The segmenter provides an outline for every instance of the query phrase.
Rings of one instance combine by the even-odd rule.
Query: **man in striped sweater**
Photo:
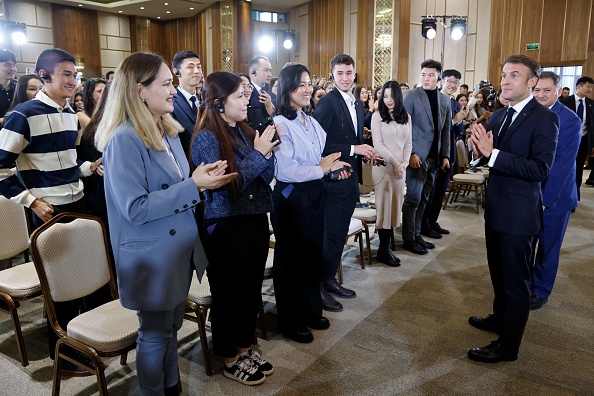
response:
[[[69,107],[68,100],[73,94],[76,83],[75,58],[65,51],[58,49],[47,49],[40,54],[36,63],[36,72],[44,82],[44,90],[40,91],[34,99],[16,106],[0,132],[0,194],[33,210],[33,221],[36,227],[51,219],[57,213],[66,211],[83,212],[83,184],[79,176],[88,176],[97,171],[103,171],[99,161],[95,163],[77,161],[76,146],[78,127],[76,113]],[[11,167],[15,162],[22,181],[17,176]]]
[[[44,90],[40,91],[34,99],[16,106],[6,120],[4,127],[0,132],[0,194],[33,210],[33,221],[36,228],[60,212],[83,212],[83,184],[79,177],[103,171],[100,160],[94,163],[77,161],[76,148],[78,133],[78,124],[75,112],[70,107],[67,100],[73,96],[76,83],[75,58],[65,51],[58,49],[47,49],[40,54],[36,62],[36,72],[44,83]],[[58,321],[65,330],[68,322],[79,314],[82,300],[75,300],[55,303]],[[87,309],[91,309],[105,302],[110,290],[104,286],[85,299]],[[49,356],[53,358],[57,336],[48,324]],[[63,368],[69,371],[85,371],[65,360]],[[15,170],[11,168],[15,162],[21,181],[17,176]]]

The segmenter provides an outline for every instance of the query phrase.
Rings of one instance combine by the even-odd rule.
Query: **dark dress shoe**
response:
[[[534,294],[531,296],[530,309],[530,310],[534,310],[539,309],[545,304],[547,303],[548,299],[549,298],[542,298]]]
[[[517,354],[510,351],[505,348],[497,341],[493,341],[489,345],[482,347],[472,349],[468,351],[468,357],[472,360],[487,363],[495,363],[505,361],[515,361],[517,358]]]
[[[405,241],[403,244],[403,248],[415,254],[422,255],[426,254],[428,253],[427,249],[423,246],[422,246],[415,241]]]
[[[355,298],[356,296],[355,291],[346,288],[339,284],[336,279],[331,279],[331,280],[323,282],[323,286],[326,291],[338,297],[343,298]]]
[[[438,232],[430,228],[430,229],[421,230],[420,234],[427,237],[434,239],[440,239],[444,236]]]
[[[585,184],[590,186],[594,186],[594,181],[589,179],[588,178],[585,182]]]
[[[322,287],[321,286],[320,291],[322,307],[323,310],[333,312],[339,312],[343,310],[343,307],[341,303],[337,301]]]
[[[450,231],[446,229],[444,229],[438,224],[440,223],[436,223],[432,226],[433,230],[434,230],[441,234],[447,235],[450,234]]]
[[[292,330],[288,331],[282,331],[283,336],[292,340],[299,343],[311,343],[314,339],[313,335],[310,330],[304,327],[303,329]]]
[[[181,393],[178,385],[176,384],[177,385],[167,388],[164,389],[164,396],[176,396],[181,394],[179,393]]]
[[[426,249],[434,249],[435,247],[435,245],[433,243],[425,241],[419,234],[415,239],[418,244],[422,246]],[[440,237],[441,239],[441,234]]]
[[[468,319],[469,324],[474,327],[481,330],[490,331],[498,334],[500,331],[500,325],[493,315],[488,315],[487,317],[473,316]]]
[[[330,323],[328,319],[322,316],[321,318],[315,321],[311,321],[307,323],[307,327],[311,329],[318,330],[325,330],[329,328],[330,327]]]
[[[382,249],[378,250],[377,257],[377,261],[381,263],[385,264],[389,266],[396,267],[400,266],[400,259],[395,256],[394,255],[392,251],[388,248],[384,249]]]

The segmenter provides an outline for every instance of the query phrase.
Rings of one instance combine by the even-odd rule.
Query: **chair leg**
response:
[[[127,363],[127,358],[128,352],[125,352],[121,354],[120,359],[120,364],[122,365],[126,365]]]
[[[213,372],[212,367],[208,346],[205,328],[205,323],[208,310],[208,307],[200,306],[196,314],[198,321],[198,328],[201,344],[203,356],[205,367],[205,371],[208,376],[211,376]]]
[[[19,318],[16,306],[13,299],[10,296],[2,294],[0,296],[0,300],[4,301],[8,308],[12,319],[15,336],[17,347],[18,352],[20,357],[22,366],[25,367],[29,364],[24,341],[24,337],[23,337]]]
[[[103,365],[99,365],[96,369],[96,374],[99,391],[100,396],[108,396],[107,385]]]
[[[54,359],[53,380],[52,392],[52,396],[59,396],[60,391],[61,379],[61,373],[60,375],[62,364],[62,359],[60,355],[61,345],[60,341],[58,339],[58,343],[56,346],[56,351]]]
[[[367,264],[370,265],[372,260],[371,257],[371,252],[370,239],[369,230],[368,226],[366,222],[362,222],[362,224],[364,228],[364,233],[366,237],[367,258]],[[361,269],[365,269],[365,265],[363,265]]]
[[[479,190],[478,192],[479,187],[480,186],[476,185],[474,187],[475,196],[475,200],[476,212],[478,215],[480,211],[479,208],[480,203],[479,200]]]

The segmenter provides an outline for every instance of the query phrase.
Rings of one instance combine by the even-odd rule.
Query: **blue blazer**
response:
[[[185,130],[178,135],[187,158],[189,158],[191,137],[196,123],[197,113],[195,113],[183,94],[176,87],[177,93],[173,98],[174,110],[171,114],[182,126]],[[196,103],[197,107],[198,103]]]
[[[125,123],[116,128],[103,155],[105,170],[104,180],[111,239],[116,266],[119,294],[122,305],[128,309],[157,311],[170,310],[186,300],[191,280],[192,265],[191,260],[192,251],[197,238],[197,227],[192,208],[200,202],[198,189],[189,175],[189,167],[178,138],[167,138],[173,154],[182,169],[183,179],[179,174],[176,165],[165,151],[147,149],[131,124]]]
[[[558,101],[552,106],[551,110],[559,116],[560,123],[557,147],[554,162],[548,177],[543,183],[542,188],[543,200],[543,204],[549,210],[557,212],[566,212],[576,208],[578,203],[577,194],[577,187],[575,182],[576,172],[576,158],[578,149],[581,141],[582,123],[577,114]]]
[[[486,196],[485,217],[486,224],[496,231],[508,234],[525,236],[536,235],[541,230],[543,212],[542,207],[541,184],[547,177],[552,166],[556,150],[559,126],[559,117],[553,112],[539,103],[536,99],[532,98],[512,123],[500,142],[497,136],[506,114],[506,108],[498,110],[494,113],[489,121],[489,128],[494,134],[494,147],[500,150],[490,171],[489,182]]]

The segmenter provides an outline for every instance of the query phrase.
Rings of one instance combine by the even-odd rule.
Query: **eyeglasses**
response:
[[[242,84],[242,85],[245,91],[246,90],[251,90],[249,91],[253,90],[254,87],[250,84]]]
[[[445,79],[444,81],[449,84],[456,85],[456,86],[460,86],[460,81],[458,80],[451,80]]]

